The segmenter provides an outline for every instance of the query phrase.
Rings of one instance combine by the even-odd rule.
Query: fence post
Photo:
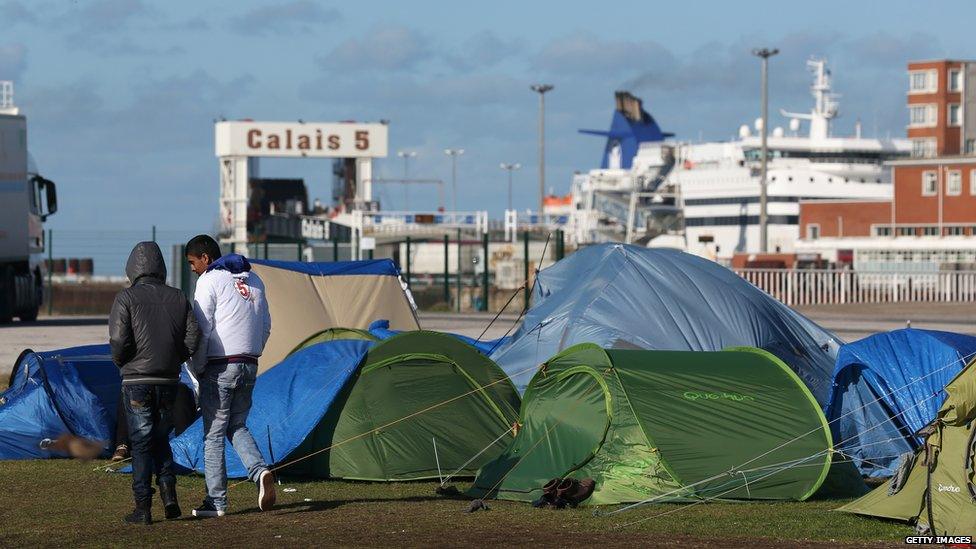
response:
[[[557,240],[556,241],[556,262],[564,258],[565,248],[564,250],[565,241],[564,243],[565,233],[561,228],[556,231]]]
[[[406,246],[406,258],[404,263],[405,267],[406,280],[406,284],[409,290],[411,283],[411,237],[407,236],[405,240]]]
[[[461,229],[457,228],[457,233],[457,289],[458,294],[456,305],[457,312],[461,312],[462,282],[462,259],[461,254],[462,250],[461,233]]]
[[[524,310],[528,310],[530,302],[529,273],[529,234],[528,230],[523,232],[524,274],[524,281],[523,296]]]
[[[48,229],[47,248],[48,246],[48,266],[47,275],[48,297],[48,314],[50,317],[53,313],[53,281],[52,277],[53,269],[53,229]]]
[[[157,239],[156,234],[156,226],[154,225],[152,225],[152,242],[154,242],[155,243]]]
[[[303,253],[302,255],[303,248],[302,243],[298,241],[297,246],[297,259],[300,263],[301,262],[303,258],[302,259]]]
[[[338,263],[339,259],[339,243],[337,238],[333,238],[333,261]]]
[[[483,301],[482,310],[486,312],[489,310],[488,302],[489,298],[489,274],[488,270],[489,266],[489,236],[487,232],[483,234],[483,270],[482,277],[483,289],[482,293]]]
[[[449,265],[449,237],[446,233],[444,236],[444,276],[443,280],[444,286],[444,298],[445,302],[449,307],[450,303],[450,288]]]

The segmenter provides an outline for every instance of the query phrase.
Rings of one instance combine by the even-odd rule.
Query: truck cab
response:
[[[0,82],[0,323],[10,322],[15,316],[25,321],[35,320],[43,299],[43,280],[45,272],[43,258],[46,245],[42,223],[57,210],[56,185],[38,174],[29,160],[27,145],[27,128],[26,119],[13,104],[12,85],[8,82]]]

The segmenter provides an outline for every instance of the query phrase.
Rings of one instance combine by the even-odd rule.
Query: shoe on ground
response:
[[[119,444],[115,449],[114,453],[111,457],[111,461],[115,462],[124,460],[130,458],[130,452],[128,446],[124,444]]]
[[[214,506],[212,502],[206,501],[200,506],[192,511],[192,515],[195,517],[204,518],[223,517],[226,513],[224,509],[219,509]]]
[[[151,525],[152,521],[150,507],[150,503],[141,502],[143,503],[136,503],[134,510],[123,518],[124,523],[132,524]]]
[[[275,480],[271,471],[265,470],[260,474],[257,482],[259,489],[258,506],[261,511],[268,511],[274,506],[276,499],[276,493],[274,484]]]

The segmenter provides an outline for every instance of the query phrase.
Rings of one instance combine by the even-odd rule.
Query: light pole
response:
[[[762,59],[761,64],[761,154],[760,209],[760,253],[767,253],[768,249],[767,210],[767,168],[768,156],[767,139],[768,117],[768,58],[779,53],[779,49],[757,48],[752,50],[752,54]]]
[[[457,171],[456,169],[457,165],[457,157],[464,153],[464,149],[445,149],[444,151],[446,155],[450,156],[452,160],[452,209],[455,213],[457,210],[457,187],[456,185],[457,181],[456,177]]]
[[[539,189],[540,193],[539,200],[539,215],[542,215],[544,209],[545,189],[545,125],[544,121],[545,103],[544,97],[546,93],[552,90],[554,86],[547,84],[535,84],[530,87],[531,90],[539,94],[540,99],[539,122]]]
[[[512,183],[513,171],[521,168],[521,163],[501,163],[500,166],[501,169],[507,170],[508,174],[508,203],[507,209],[512,210],[513,203],[512,200]]]
[[[409,159],[417,156],[416,151],[406,151],[402,150],[397,152],[397,156],[403,158],[404,170],[403,179],[404,177],[404,210],[409,212],[409,201],[408,197],[409,189],[409,185],[406,181],[408,178],[408,165]]]

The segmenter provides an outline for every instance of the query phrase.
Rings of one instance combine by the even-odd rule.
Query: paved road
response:
[[[912,327],[976,334],[976,307],[970,305],[896,304],[892,305],[865,305],[804,308],[802,312],[846,341],[851,341],[881,331],[903,328],[910,318]],[[107,341],[107,326],[105,317],[47,317],[33,323],[16,323],[0,327],[0,376],[6,377],[15,360],[23,349],[48,350]],[[495,315],[479,313],[460,314],[448,313],[426,313],[421,315],[422,326],[429,329],[454,332],[473,337],[479,337]],[[505,314],[498,318],[485,335],[486,340],[503,336],[514,324],[518,316]]]

